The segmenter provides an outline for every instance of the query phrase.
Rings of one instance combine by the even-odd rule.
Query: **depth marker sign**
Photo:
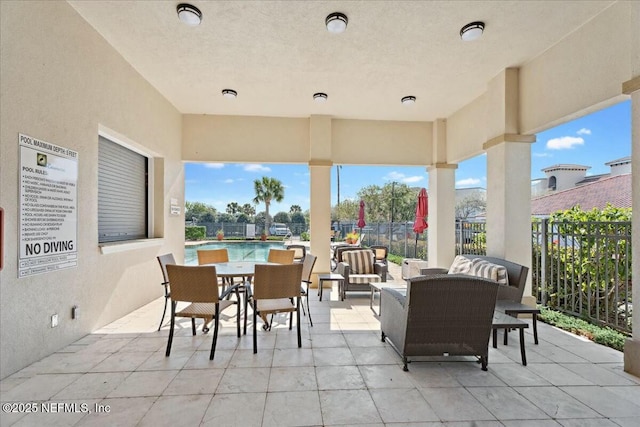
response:
[[[78,152],[49,143],[23,134],[19,134],[20,158],[20,212],[18,278],[77,266],[77,196]]]

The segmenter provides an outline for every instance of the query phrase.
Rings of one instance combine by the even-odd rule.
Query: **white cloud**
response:
[[[466,178],[468,179],[464,179],[456,181],[456,186],[472,186],[480,184],[481,180],[477,178]]]
[[[425,178],[422,176],[409,176],[411,177],[406,177],[402,179],[402,182],[407,183],[415,183],[423,180]]]
[[[234,180],[230,178],[223,180],[223,183],[228,184],[230,184],[234,182]]]
[[[574,148],[575,146],[579,146],[584,144],[584,139],[580,137],[564,136],[565,137],[556,138],[548,140],[546,144],[547,149],[555,150],[570,149]]]
[[[405,177],[405,175],[401,173],[394,171],[393,171],[389,173],[383,178],[386,180],[400,180]]]
[[[206,163],[205,166],[207,168],[215,169],[219,169],[224,168],[224,164],[222,163]]]
[[[552,157],[552,155],[548,153],[543,152],[541,153],[533,153],[533,156],[536,157]]]
[[[407,176],[404,174],[396,171],[392,171],[386,175],[383,179],[389,181],[399,181],[403,183],[408,183],[406,184],[418,182],[425,178],[422,176]]]
[[[244,171],[251,172],[269,172],[272,170],[268,167],[264,166],[260,164],[246,164],[248,165],[244,165]]]
[[[591,130],[586,128],[582,128],[576,132],[579,135],[591,135]]]

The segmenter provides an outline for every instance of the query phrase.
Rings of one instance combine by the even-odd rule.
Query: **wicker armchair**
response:
[[[344,300],[347,291],[370,291],[369,282],[386,282],[387,270],[387,266],[380,263],[375,262],[375,254],[373,250],[360,248],[359,250],[353,250],[342,252],[342,261],[337,264],[336,272],[344,277],[344,281],[340,294],[341,300]]]
[[[305,297],[309,320],[311,326],[313,326],[309,304],[309,287],[312,282],[311,276],[317,257],[311,254],[306,254],[303,261],[303,265],[301,287],[301,296]],[[304,304],[302,307],[303,311],[305,314]]]
[[[205,249],[197,250],[198,262],[199,265],[209,264],[214,263],[229,262],[228,252],[226,248],[220,249]]]
[[[303,264],[295,263],[296,264],[271,265],[259,264],[255,265],[255,273],[252,293],[250,297],[253,303],[253,352],[257,354],[257,316],[259,315],[264,318],[269,314],[284,312],[296,312],[297,320],[297,329],[298,347],[302,347],[300,324],[300,305]],[[289,325],[291,331],[293,320],[291,315]]]
[[[422,356],[464,355],[478,356],[482,364],[482,370],[487,370],[489,340],[492,329],[492,322],[498,287],[496,282],[489,280],[466,275],[453,274],[449,275],[419,276],[408,280],[407,291],[389,288],[381,288],[381,329],[382,341],[389,340],[402,359],[405,372],[411,357]]]
[[[170,356],[176,317],[184,317],[191,318],[192,334],[196,335],[195,318],[213,318],[214,324],[213,340],[209,359],[213,361],[218,333],[220,312],[237,302],[220,299],[227,295],[218,296],[218,287],[211,285],[218,281],[215,266],[184,266],[167,264],[166,267],[169,280],[171,284],[171,326],[165,356]],[[237,336],[240,337],[240,313],[239,308],[236,313]],[[177,312],[177,302],[186,302],[190,304]],[[228,288],[227,292],[235,291],[237,293],[237,286]]]
[[[294,257],[294,262],[298,262],[302,263],[303,262],[306,255],[307,250],[306,246],[299,244],[291,244],[284,247],[288,250],[292,250],[295,252]]]
[[[169,281],[166,269],[166,266],[170,264],[176,264],[175,258],[172,253],[161,255],[156,257],[161,268],[163,276],[163,281],[161,284],[164,288],[164,308],[160,323],[158,329],[160,332],[165,317],[169,299],[170,299],[170,294]],[[206,321],[205,324],[206,327]]]
[[[222,263],[229,262],[228,250],[225,247],[220,249],[203,249],[197,250],[198,265],[204,265],[218,263]],[[224,292],[227,282],[223,279],[219,279],[219,283],[222,287],[222,292]],[[229,281],[229,286],[234,284]]]
[[[387,261],[389,248],[387,246],[381,245],[371,245],[370,247],[375,253],[375,261],[382,264],[386,266],[388,265],[388,259]]]
[[[343,254],[349,251],[362,250],[363,248],[359,246],[351,245],[342,245],[344,246],[339,246],[335,248],[334,247],[332,260],[336,266],[339,262],[343,262]]]
[[[292,249],[291,250],[287,249],[270,249],[268,255],[267,261],[271,263],[284,264],[290,264],[294,263],[296,251]]]

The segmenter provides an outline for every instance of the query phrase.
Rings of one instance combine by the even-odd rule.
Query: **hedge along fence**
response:
[[[595,342],[615,349],[620,351],[624,351],[624,344],[626,339],[626,335],[611,328],[594,325],[584,320],[571,316],[543,307],[540,316],[541,320],[557,327],[575,334],[583,336]]]
[[[601,211],[595,210],[586,212],[576,208],[555,214],[549,219],[544,219],[533,224],[533,256],[532,269],[534,288],[539,302],[546,306],[628,333],[632,331],[632,291],[630,210],[615,208],[610,206]]]
[[[586,319],[596,324],[606,325],[628,334],[632,328],[631,221],[631,209],[608,206],[602,210],[583,211],[578,207],[556,213],[549,219],[534,219],[532,223],[532,292],[538,303],[571,315]],[[485,223],[459,222],[456,231],[456,253],[485,254],[486,247]]]
[[[206,230],[207,230],[205,226],[186,226],[185,229],[185,240],[189,241],[204,240],[206,237]]]

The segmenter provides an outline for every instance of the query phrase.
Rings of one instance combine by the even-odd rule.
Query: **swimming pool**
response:
[[[248,242],[241,241],[237,242],[211,242],[203,244],[185,246],[185,265],[197,265],[197,250],[202,249],[216,249],[227,248],[230,261],[266,261],[270,248],[281,249],[285,248],[283,242]]]

